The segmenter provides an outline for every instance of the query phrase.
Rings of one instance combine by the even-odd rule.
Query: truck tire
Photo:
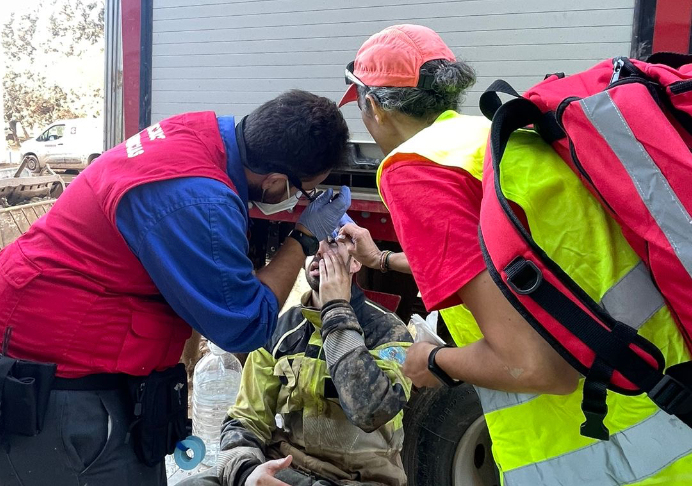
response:
[[[500,480],[492,455],[489,436],[478,397],[472,386],[466,383],[452,388],[446,387],[422,389],[413,393],[405,411],[403,422],[405,434],[402,458],[409,486],[499,486]]]

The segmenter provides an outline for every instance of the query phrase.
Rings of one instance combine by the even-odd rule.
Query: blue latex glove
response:
[[[340,220],[335,230],[331,233],[331,238],[336,239],[338,235],[339,230],[345,225],[351,223],[355,223],[349,215],[345,213]]]
[[[315,201],[308,205],[299,218],[297,223],[303,226],[320,241],[326,239],[334,230],[350,205],[351,201],[351,196],[350,189],[346,186],[342,186],[339,194],[332,199],[334,193],[332,187],[322,193]]]

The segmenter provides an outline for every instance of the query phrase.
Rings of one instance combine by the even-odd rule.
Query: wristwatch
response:
[[[316,237],[308,235],[296,229],[293,229],[288,236],[296,240],[301,246],[305,255],[307,256],[311,256],[316,254],[318,250],[319,246],[319,242]]]
[[[435,357],[437,353],[440,349],[454,347],[450,345],[444,345],[434,348],[430,353],[428,359],[428,369],[440,382],[449,387],[459,386],[462,382],[453,379],[443,370],[437,365],[435,361]]]

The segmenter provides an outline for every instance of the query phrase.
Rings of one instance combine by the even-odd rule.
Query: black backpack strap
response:
[[[666,65],[675,69],[679,69],[682,66],[688,64],[692,64],[692,55],[673,52],[657,52],[645,59],[645,62],[652,64],[661,64]]]
[[[479,100],[479,107],[484,116],[490,120],[492,120],[496,112],[503,104],[497,93],[507,94],[516,98],[522,97],[511,85],[502,79],[497,79],[484,91]]]
[[[580,430],[581,435],[601,440],[609,440],[609,431],[604,424],[604,420],[607,414],[608,409],[606,401],[607,397],[607,385],[610,381],[614,369],[602,360],[597,358],[593,363],[591,368],[585,377],[581,407],[585,420],[581,425]]]
[[[692,428],[692,362],[671,367],[665,375],[661,372],[665,365],[663,355],[655,345],[641,336],[632,328],[614,319],[571,279],[536,243],[522,224],[504,195],[501,185],[500,164],[511,135],[515,131],[541,119],[542,113],[535,104],[524,98],[517,98],[502,105],[494,115],[490,136],[490,143],[496,195],[503,210],[533,254],[570,292],[571,297],[559,290],[543,277],[540,269],[532,262],[522,257],[516,258],[504,269],[509,286],[516,292],[530,298],[595,353],[596,359],[591,367],[585,368],[564,346],[549,335],[538,320],[529,314],[513,293],[509,291],[493,266],[481,237],[481,246],[493,278],[508,299],[538,332],[575,368],[586,375],[583,409],[587,420],[581,430],[599,439],[607,437],[607,429],[601,425],[607,409],[605,405],[605,388],[625,394],[647,393],[652,401],[669,414],[675,415]],[[634,392],[617,388],[609,382],[614,369],[641,390]],[[633,343],[656,359],[656,367],[630,348]],[[578,301],[592,313],[590,314],[574,302]]]
[[[668,413],[676,416],[683,422],[692,428],[692,361],[674,365],[667,369],[666,373],[663,377],[648,393],[649,398],[660,408]]]
[[[484,116],[492,121],[497,111],[503,104],[497,93],[506,94],[518,99],[522,97],[510,84],[500,79],[495,81],[484,91],[479,100],[479,107]],[[557,122],[554,112],[541,113],[539,109],[539,115],[534,118],[529,124],[533,124],[536,130],[546,142],[550,144],[565,137],[565,133]]]

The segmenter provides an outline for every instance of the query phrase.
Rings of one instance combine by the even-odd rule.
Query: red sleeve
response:
[[[381,189],[383,197],[390,211],[395,231],[408,260],[425,305],[428,310],[445,308],[462,303],[456,292],[486,268],[478,239],[478,229],[482,191],[482,183],[465,170],[441,166],[425,159],[408,162],[399,162],[386,169],[382,176]]]

